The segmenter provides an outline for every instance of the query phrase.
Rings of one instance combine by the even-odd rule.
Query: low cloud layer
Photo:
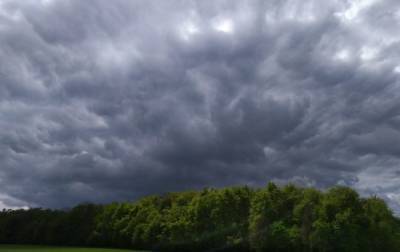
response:
[[[148,194],[213,186],[244,185],[260,186],[270,181],[291,182],[323,188],[338,184],[352,186],[365,195],[376,194],[386,198],[396,210],[400,199],[400,50],[400,3],[396,1],[186,1],[160,1],[0,0],[0,192],[0,206],[68,207],[83,201],[104,202],[135,199]]]

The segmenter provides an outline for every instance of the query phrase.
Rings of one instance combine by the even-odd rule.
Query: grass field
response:
[[[0,245],[0,252],[54,252],[140,252],[138,251],[131,250],[113,249],[91,248],[84,248],[62,247],[56,247],[36,246],[14,245]]]

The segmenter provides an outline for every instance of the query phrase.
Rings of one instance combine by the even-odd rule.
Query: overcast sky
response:
[[[385,198],[397,210],[400,199],[400,1],[338,0],[199,1],[53,0],[0,0],[0,207],[69,207],[82,201],[101,202],[133,200],[144,195],[174,191],[233,185],[260,186],[272,181],[324,188],[339,184],[354,187],[365,196],[375,194]]]

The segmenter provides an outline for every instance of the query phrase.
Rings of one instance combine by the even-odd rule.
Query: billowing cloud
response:
[[[323,188],[338,184],[350,185],[366,195],[377,194],[387,199],[395,208],[400,201],[399,170],[400,152],[400,50],[400,5],[395,1],[234,1],[71,1],[0,0],[0,176],[1,204],[9,206],[67,207],[82,201],[107,202],[118,200],[132,200],[147,194],[212,186],[241,185],[262,185],[271,180],[281,182],[289,181]]]

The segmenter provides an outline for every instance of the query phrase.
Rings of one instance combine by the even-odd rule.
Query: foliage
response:
[[[270,182],[265,188],[254,189],[247,187],[233,187],[221,189],[205,189],[201,191],[193,191],[178,193],[171,193],[161,196],[150,196],[133,203],[113,203],[105,205],[81,204],[67,211],[44,209],[14,210],[3,210],[0,214],[0,243],[37,244],[77,246],[94,246],[148,249],[159,251],[307,251],[315,252],[344,251],[400,251],[400,220],[394,216],[384,201],[376,197],[362,198],[352,189],[345,187],[334,187],[324,192],[311,188],[301,188],[291,185],[280,187]]]

